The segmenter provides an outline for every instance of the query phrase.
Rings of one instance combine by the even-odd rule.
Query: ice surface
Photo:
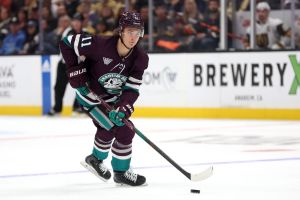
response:
[[[77,118],[65,117],[50,118],[46,117],[22,117],[0,116],[0,200],[80,200],[107,200],[142,200],[155,200],[159,199],[182,200],[196,199],[213,200],[300,200],[300,121],[213,120],[161,119],[148,119],[134,118],[133,121],[138,129],[156,144],[176,162],[189,172],[196,173],[205,169],[212,164],[214,168],[214,175],[202,182],[191,182],[147,144],[137,136],[134,140],[132,164],[134,171],[147,176],[148,186],[135,188],[129,187],[117,187],[111,179],[107,184],[88,172],[80,165],[80,161],[87,155],[91,153],[95,129],[89,118],[81,117]],[[201,194],[191,194],[189,189],[201,189]],[[104,162],[110,167],[110,159]]]

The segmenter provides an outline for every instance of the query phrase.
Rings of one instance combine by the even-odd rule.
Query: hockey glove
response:
[[[120,106],[113,110],[109,112],[109,118],[115,125],[120,126],[124,126],[124,124],[123,119],[126,118],[126,119],[130,117],[133,112],[133,107],[128,104],[124,105],[126,106]]]

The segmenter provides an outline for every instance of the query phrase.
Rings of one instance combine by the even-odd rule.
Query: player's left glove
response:
[[[132,106],[129,104],[124,104],[126,105],[121,105],[119,106],[115,109],[109,112],[109,118],[115,125],[120,126],[124,126],[123,118],[128,119],[130,117],[134,110]]]

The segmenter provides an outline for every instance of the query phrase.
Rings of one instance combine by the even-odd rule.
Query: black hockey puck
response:
[[[200,190],[195,189],[191,189],[190,192],[192,193],[196,193],[200,194]]]

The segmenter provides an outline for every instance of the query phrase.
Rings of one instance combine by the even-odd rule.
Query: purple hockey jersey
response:
[[[138,97],[139,93],[139,88],[142,83],[142,79],[144,71],[148,66],[148,55],[140,48],[136,46],[124,57],[120,56],[117,51],[117,46],[118,36],[104,37],[78,34],[76,35],[71,35],[64,38],[60,43],[60,49],[67,66],[67,72],[71,86],[74,88],[78,88],[86,86],[87,81],[89,84],[89,88],[108,102],[118,99],[122,102],[130,103],[132,106]]]

